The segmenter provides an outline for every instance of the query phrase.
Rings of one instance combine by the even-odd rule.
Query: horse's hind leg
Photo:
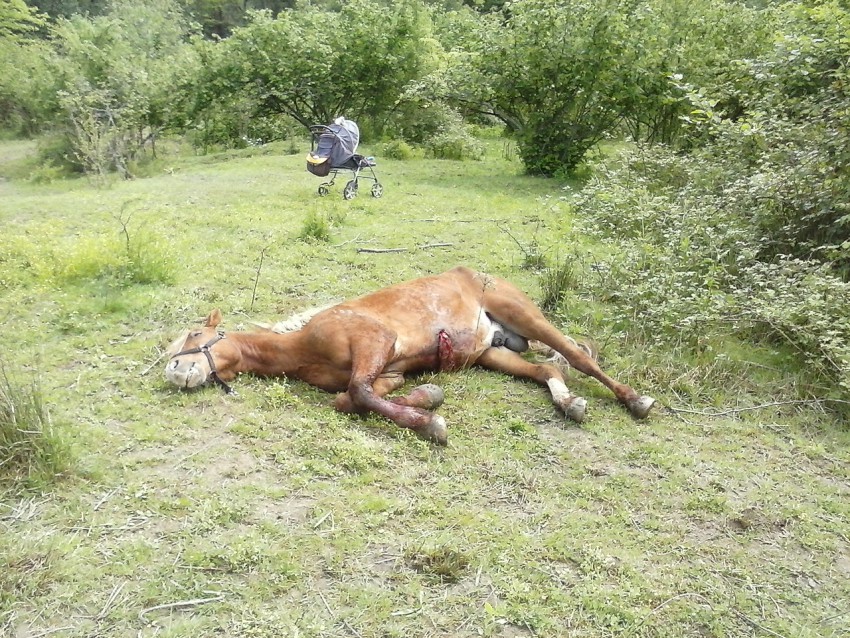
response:
[[[547,364],[535,364],[524,359],[518,354],[505,348],[489,348],[477,360],[475,364],[518,377],[531,379],[542,385],[547,386],[551,392],[553,403],[563,411],[566,416],[579,423],[583,421],[586,409],[586,399],[570,394],[561,371],[555,366]]]
[[[648,396],[642,396],[626,384],[619,383],[605,373],[594,359],[573,340],[568,338],[550,323],[535,304],[520,290],[505,280],[497,279],[491,289],[485,290],[483,301],[484,310],[496,321],[528,339],[542,342],[564,356],[572,367],[585,374],[595,378],[612,391],[618,400],[626,406],[636,418],[646,418],[655,400]]]

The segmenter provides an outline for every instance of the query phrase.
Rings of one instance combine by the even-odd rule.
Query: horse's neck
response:
[[[242,363],[239,371],[271,376],[291,374],[299,366],[304,363],[305,353],[302,345],[303,339],[301,331],[282,334],[267,332],[228,333],[228,337],[239,347],[242,355]]]

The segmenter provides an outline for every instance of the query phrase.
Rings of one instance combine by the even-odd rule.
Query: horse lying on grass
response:
[[[584,420],[586,400],[568,392],[562,371],[555,364],[530,362],[519,354],[529,349],[529,341],[541,342],[564,357],[570,366],[602,382],[637,419],[646,417],[655,401],[604,373],[589,350],[558,331],[523,292],[507,281],[459,266],[442,274],[401,283],[318,311],[302,328],[283,334],[272,332],[218,332],[222,318],[218,309],[211,312],[202,327],[190,330],[165,368],[166,380],[181,388],[193,388],[213,380],[230,392],[227,383],[240,373],[296,378],[329,392],[338,392],[333,406],[343,413],[377,413],[424,438],[443,445],[447,442],[446,420],[432,411],[443,403],[443,391],[434,384],[420,385],[405,396],[384,398],[403,385],[406,373],[459,370],[475,365],[534,380],[550,389],[554,404],[576,423]]]

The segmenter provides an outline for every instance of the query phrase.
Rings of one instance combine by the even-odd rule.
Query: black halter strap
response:
[[[226,338],[225,333],[217,333],[217,335],[211,339],[205,344],[201,346],[181,351],[171,357],[171,359],[184,355],[191,354],[203,353],[207,359],[210,369],[210,378],[228,394],[235,394],[234,390],[218,376],[214,361],[210,352],[211,347],[219,341]]]

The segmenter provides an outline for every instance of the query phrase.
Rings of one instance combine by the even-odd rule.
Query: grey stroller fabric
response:
[[[314,154],[320,157],[328,157],[332,168],[345,168],[346,164],[355,154],[359,141],[360,135],[358,125],[353,121],[342,118],[338,119],[328,126],[329,132],[320,135]]]

